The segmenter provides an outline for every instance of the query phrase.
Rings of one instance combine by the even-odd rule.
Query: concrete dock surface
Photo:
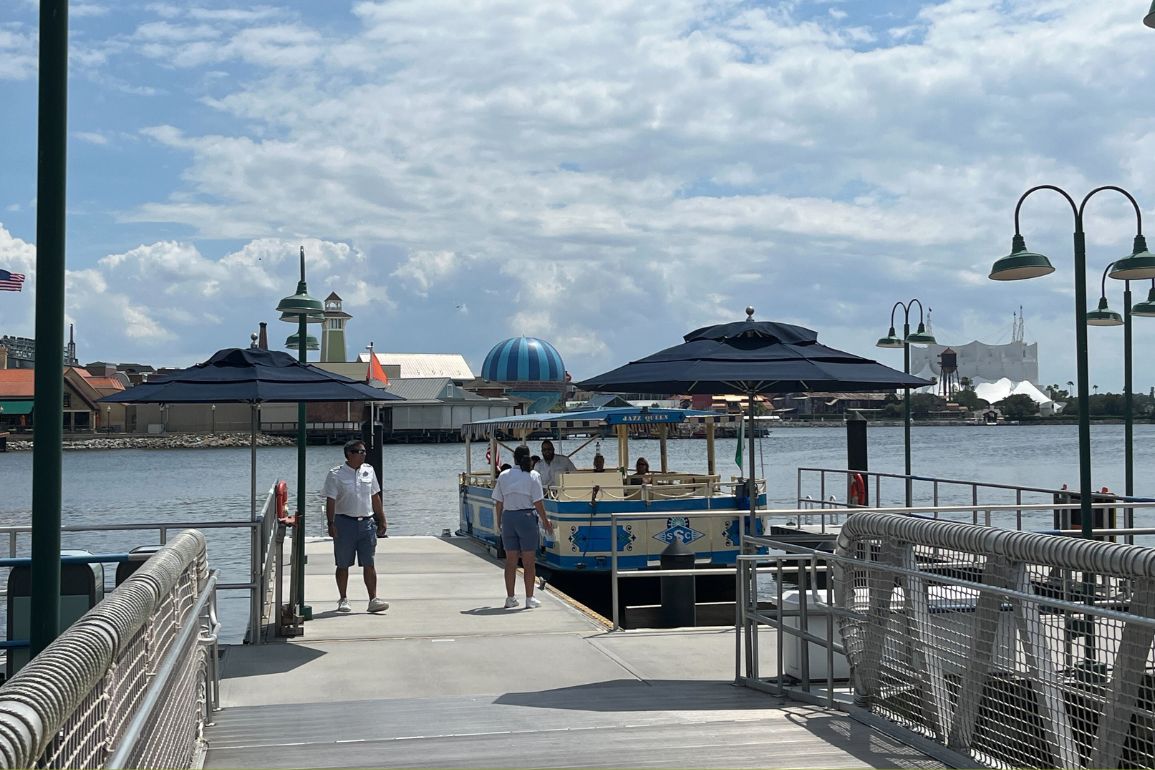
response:
[[[221,708],[208,732],[208,767],[942,767],[923,754],[838,712],[800,704],[734,685],[734,630],[725,628],[609,632],[603,621],[546,589],[538,592],[542,607],[526,609],[519,575],[520,608],[505,610],[501,566],[474,543],[461,538],[393,537],[380,541],[377,554],[381,596],[392,605],[385,613],[369,614],[359,568],[351,570],[349,596],[354,612],[338,614],[330,542],[308,543],[305,596],[314,613],[302,637],[256,646],[229,646],[222,659]],[[763,671],[773,671],[776,659],[772,635],[762,640]]]

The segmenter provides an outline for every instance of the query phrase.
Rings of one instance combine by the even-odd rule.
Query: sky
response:
[[[1028,342],[1039,342],[1040,385],[1074,380],[1073,212],[1058,194],[1043,190],[1023,203],[1020,223],[1029,248],[1050,256],[1057,272],[1033,281],[991,282],[990,264],[1010,251],[1016,201],[1034,184],[1060,185],[1078,202],[1097,185],[1120,185],[1134,196],[1144,217],[1155,221],[1155,31],[1142,25],[1148,0],[795,0],[748,2],[737,0],[426,0],[291,2],[76,0],[71,3],[66,322],[74,324],[79,359],[189,366],[223,347],[244,346],[264,320],[274,347],[295,330],[273,311],[296,287],[298,249],[305,246],[310,295],[340,294],[348,311],[347,350],[461,353],[477,372],[490,347],[512,335],[538,336],[553,343],[579,381],[671,345],[699,326],[754,317],[815,328],[821,342],[901,368],[902,353],[873,346],[886,333],[893,303],[918,298],[940,344],[1007,343],[1021,305]],[[23,293],[0,292],[0,333],[34,337],[38,3],[4,0],[0,13],[0,268],[29,275]],[[1105,265],[1130,253],[1137,219],[1127,198],[1108,191],[1086,205],[1089,304],[1095,306]],[[1090,381],[1102,392],[1122,390],[1123,330],[1090,328]],[[1155,387],[1155,320],[1138,318],[1134,324],[1135,391]],[[1123,283],[1108,279],[1108,302],[1121,309]],[[1135,284],[1135,302],[1146,299],[1149,283]]]

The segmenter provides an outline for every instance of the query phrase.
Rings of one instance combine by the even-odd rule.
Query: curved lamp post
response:
[[[1089,387],[1086,300],[1086,246],[1083,225],[1085,207],[1092,196],[1109,189],[1124,195],[1134,207],[1137,220],[1137,228],[1132,255],[1115,261],[1110,267],[1109,275],[1113,278],[1127,280],[1155,278],[1155,256],[1148,251],[1143,235],[1140,209],[1132,195],[1120,187],[1104,186],[1092,189],[1078,205],[1064,189],[1051,185],[1040,185],[1031,188],[1020,197],[1014,212],[1015,233],[1013,237],[1011,253],[995,262],[989,277],[995,280],[1016,280],[1034,278],[1052,273],[1055,269],[1044,255],[1027,251],[1019,224],[1021,207],[1026,198],[1036,191],[1046,189],[1059,193],[1069,204],[1075,219],[1074,250],[1077,385],[1078,389],[1078,443],[1079,447],[1081,535],[1090,539],[1093,530],[1089,406]],[[1087,600],[1091,599],[1090,586],[1086,584]],[[1089,583],[1089,576],[1085,575],[1084,582]]]
[[[295,294],[282,299],[275,310],[281,314],[281,321],[298,323],[298,332],[287,339],[285,345],[288,350],[297,349],[300,363],[307,363],[307,351],[318,349],[317,339],[307,334],[307,324],[323,322],[323,305],[321,301],[308,295],[305,277],[305,255],[303,245],[300,250],[300,277]],[[298,615],[305,620],[311,619],[311,608],[304,604],[304,544],[306,496],[306,404],[299,401],[297,416],[298,427],[297,436],[297,508],[292,567],[292,581],[296,590]]]
[[[925,328],[922,302],[915,298],[907,302],[896,302],[892,308],[887,336],[878,340],[875,346],[883,348],[904,348],[904,373],[910,375],[910,345],[932,345],[937,341]],[[911,456],[911,420],[910,387],[904,390],[904,451],[906,483],[905,492],[906,506],[910,507],[912,503]],[[894,321],[895,312],[899,307],[903,308],[904,313],[903,338],[896,337]],[[910,333],[910,313],[914,304],[918,304],[919,320],[916,332]]]

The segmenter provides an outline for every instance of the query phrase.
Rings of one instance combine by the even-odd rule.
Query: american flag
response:
[[[0,269],[0,291],[21,291],[25,278],[25,274],[13,273],[6,270]]]

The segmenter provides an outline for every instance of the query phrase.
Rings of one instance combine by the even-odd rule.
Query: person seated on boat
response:
[[[640,485],[651,482],[648,476],[650,472],[648,461],[643,457],[639,457],[636,462],[634,474],[628,477],[627,482],[631,485]]]
[[[599,453],[596,453],[593,459],[593,472],[600,473],[605,471],[605,459],[603,455]]]
[[[561,474],[576,471],[576,466],[568,457],[555,453],[554,447],[550,439],[545,439],[541,445],[541,459],[537,461],[533,469],[539,473],[543,487],[556,486],[560,481]]]

